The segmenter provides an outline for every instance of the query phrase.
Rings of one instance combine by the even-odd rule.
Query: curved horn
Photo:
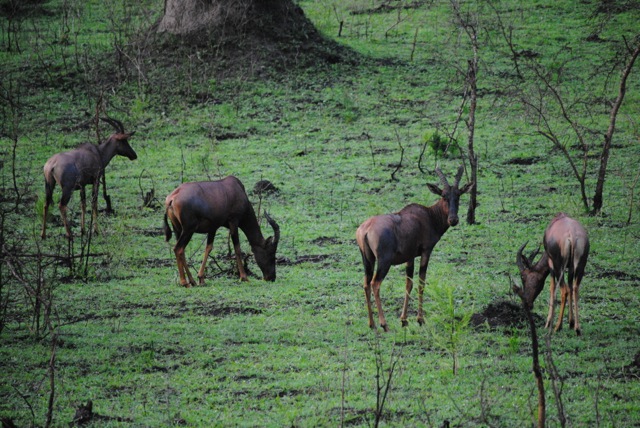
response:
[[[536,250],[532,251],[532,252],[530,255],[528,260],[530,265],[533,265],[534,263],[534,259],[538,254],[540,250],[541,246],[541,244],[540,243]]]
[[[521,273],[526,269],[530,267],[529,262],[529,261],[525,256],[524,258],[522,253],[528,242],[527,240],[521,247],[520,247],[517,253],[516,262],[517,265]]]
[[[455,177],[455,182],[454,187],[458,187],[460,180],[464,171],[464,164],[461,164],[459,168]]]
[[[101,121],[102,120],[109,124],[113,126],[116,131],[120,133],[125,133],[124,127],[122,123],[118,120],[107,117],[101,117]]]
[[[437,167],[436,165],[435,172],[438,176],[440,179],[442,185],[446,188],[450,187],[448,182],[445,176],[440,169],[438,165]]]
[[[265,210],[264,214],[267,221],[273,229],[274,230],[274,234],[273,243],[276,247],[278,243],[280,238],[280,230],[279,226],[269,215]]]

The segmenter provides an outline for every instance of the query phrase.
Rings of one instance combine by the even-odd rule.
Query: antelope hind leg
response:
[[[563,318],[567,300],[569,300],[569,316],[571,319],[571,299],[569,289],[566,283],[564,283],[562,277],[560,281],[561,301],[560,308],[557,321],[555,326],[554,331],[557,331],[562,329]]]
[[[174,250],[176,257],[179,272],[180,282],[181,286],[188,288],[192,285],[196,287],[196,283],[193,278],[187,266],[186,259],[184,252],[184,248],[176,247]],[[185,278],[188,277],[189,281]]]
[[[381,303],[380,295],[380,291],[381,281],[377,280],[377,278],[374,278],[372,285],[374,297],[377,305],[379,321],[381,326],[385,332],[389,331],[388,327],[383,311]]]
[[[573,327],[577,335],[581,335],[581,330],[579,322],[579,307],[578,303],[579,297],[579,282],[576,281],[572,291],[573,296],[572,301],[574,312],[575,317],[574,318],[574,325]]]
[[[365,275],[364,284],[364,290],[365,298],[367,306],[369,327],[374,330],[375,326],[371,304],[371,279]]]

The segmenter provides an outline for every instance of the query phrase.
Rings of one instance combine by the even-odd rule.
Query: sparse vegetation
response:
[[[91,421],[96,426],[373,426],[524,426],[539,422],[537,391],[545,391],[547,426],[634,426],[640,424],[639,273],[640,204],[634,194],[638,179],[640,86],[638,63],[630,71],[611,141],[601,210],[592,216],[583,202],[597,187],[601,151],[627,55],[637,45],[639,9],[627,1],[496,1],[478,10],[475,2],[458,2],[461,19],[469,14],[501,24],[486,27],[479,46],[474,141],[479,187],[474,225],[460,224],[446,233],[431,255],[426,289],[434,288],[424,326],[399,324],[406,270],[393,266],[382,287],[390,333],[377,335],[369,330],[355,230],[367,217],[399,210],[410,202],[431,205],[436,199],[424,184],[437,181],[434,154],[447,144],[437,161],[443,171],[453,172],[467,155],[468,128],[461,123],[452,139],[452,124],[469,113],[463,104],[464,88],[454,64],[466,64],[470,52],[448,2],[348,1],[296,1],[306,16],[327,39],[316,49],[278,39],[253,56],[248,42],[237,57],[219,43],[190,44],[149,31],[162,15],[163,1],[0,0],[0,418],[17,426],[59,426]],[[180,288],[174,255],[162,232],[163,198],[182,182],[221,178],[232,173],[242,180],[257,213],[268,211],[281,227],[276,283],[263,282],[253,258],[247,256],[249,282],[238,282],[229,235],[220,231],[208,266],[206,286]],[[565,328],[539,344],[540,390],[531,372],[530,321],[543,331],[548,285],[526,319],[507,277],[516,274],[515,253],[526,240],[536,246],[548,222],[558,211],[566,211],[590,232],[591,250],[580,292],[581,337]],[[40,240],[44,191],[42,168],[49,156],[98,139],[92,120],[102,111],[136,133],[130,144],[139,156],[135,163],[115,158],[108,168],[108,190],[115,213],[107,217],[100,199],[100,233],[69,243],[56,208],[50,217],[47,241]],[[545,137],[522,101],[523,89],[536,90],[527,62],[536,60],[571,104],[571,124],[549,103],[544,111],[560,146]],[[202,262],[203,240],[195,236],[186,252],[187,262],[196,267]],[[74,230],[79,230],[80,204],[76,193],[68,207]],[[270,182],[277,191],[251,191],[260,180]],[[436,129],[443,141],[427,147]],[[576,160],[581,183],[567,159]],[[250,249],[241,235],[242,250]]]

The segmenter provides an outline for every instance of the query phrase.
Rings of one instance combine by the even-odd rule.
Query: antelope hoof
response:
[[[581,329],[579,328],[574,331],[576,331],[576,335],[579,336],[581,336]]]
[[[401,322],[402,323],[402,327],[407,327],[408,325],[408,321],[406,319],[402,319]]]
[[[199,277],[199,284],[200,286],[204,286],[205,284],[204,277]]]
[[[420,326],[423,326],[425,323],[424,318],[420,317],[419,318],[418,316],[417,321]]]
[[[385,324],[381,324],[381,328],[383,329],[385,333],[388,333],[389,331],[389,329],[387,325]]]

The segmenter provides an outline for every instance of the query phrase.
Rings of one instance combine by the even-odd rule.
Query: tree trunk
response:
[[[610,114],[610,121],[609,126],[604,138],[603,146],[600,158],[600,167],[593,202],[593,207],[592,214],[596,215],[600,213],[603,205],[603,193],[608,161],[610,152],[611,144],[615,130],[615,126],[617,115],[625,96],[626,90],[626,82],[636,59],[640,53],[640,42],[633,51],[625,68],[622,73],[618,96],[613,104]]]
[[[249,32],[271,35],[276,34],[289,34],[293,28],[298,30],[308,23],[301,8],[294,4],[292,0],[165,0],[164,7],[164,14],[157,26],[157,32],[184,36],[204,33],[224,36],[245,34]]]
[[[470,192],[470,197],[466,220],[469,225],[476,224],[475,210],[477,205],[477,192],[478,184],[477,179],[478,159],[474,149],[475,123],[475,115],[477,104],[477,82],[478,60],[478,52],[477,39],[474,32],[472,43],[474,55],[473,59],[469,60],[468,77],[468,82],[470,93],[470,103],[469,116],[467,124],[468,132],[468,153],[471,172],[471,180],[474,184]]]

